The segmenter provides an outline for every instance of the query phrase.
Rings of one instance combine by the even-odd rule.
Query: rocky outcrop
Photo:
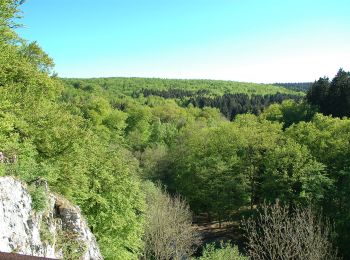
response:
[[[32,196],[28,186],[12,177],[0,177],[0,252],[11,252],[28,255],[62,259],[103,259],[96,241],[95,237],[89,229],[86,221],[82,216],[79,208],[71,204],[67,200],[60,196],[49,192],[46,182],[40,181],[30,185],[43,191],[46,199],[45,207],[39,210],[34,210],[35,206],[35,198]]]

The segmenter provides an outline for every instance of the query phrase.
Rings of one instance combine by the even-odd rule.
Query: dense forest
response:
[[[60,79],[54,72],[54,61],[34,42],[29,42],[16,35],[21,0],[0,0],[0,153],[0,176],[12,175],[29,184],[38,179],[45,179],[53,190],[79,205],[97,239],[105,259],[298,259],[350,259],[350,147],[350,73],[340,70],[332,81],[324,77],[315,82],[306,95],[279,86],[211,80],[175,80],[132,78]],[[223,226],[233,223],[237,224],[238,240],[206,243],[200,231],[200,219]],[[34,198],[40,198],[41,191],[33,188]],[[45,210],[45,204],[38,204],[37,210]],[[74,259],[68,252],[64,259]]]
[[[277,86],[281,86],[288,89],[296,91],[307,92],[311,87],[313,83],[311,82],[299,82],[297,83],[274,83],[273,85]]]
[[[133,93],[143,92],[143,90],[163,90],[167,91],[172,89],[196,92],[206,91],[209,94],[217,95],[241,93],[262,95],[267,94],[285,93],[286,94],[295,94],[295,91],[287,89],[281,86],[272,85],[230,81],[212,80],[196,80],[174,79],[144,78],[96,78],[94,79],[62,79],[67,83],[74,86],[76,88],[83,88],[87,90],[101,87],[108,92],[117,95],[123,94],[130,95]]]
[[[330,82],[329,78],[321,78],[313,84],[310,90],[307,94],[307,101],[311,104],[318,107],[319,111],[326,115],[332,115],[338,117],[350,117],[350,96],[349,81],[350,73],[340,69],[334,78]]]
[[[186,107],[190,105],[201,108],[208,107],[218,108],[220,111],[227,119],[232,120],[237,114],[252,113],[256,115],[260,114],[263,110],[265,108],[274,103],[282,103],[282,101],[291,99],[299,102],[302,98],[302,95],[279,93],[274,94],[254,95],[256,94],[250,95],[241,93],[233,94],[225,94],[217,96],[208,95],[209,91],[205,89],[194,92],[179,89],[157,90],[148,89],[141,92],[145,97],[153,95],[154,96],[159,96],[165,98],[171,98],[179,100],[179,104]],[[140,96],[134,93],[133,96],[137,97]]]

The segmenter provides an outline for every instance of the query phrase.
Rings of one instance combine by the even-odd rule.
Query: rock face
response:
[[[45,195],[46,199],[46,204],[45,208],[39,211],[33,209],[34,203],[27,186],[21,182],[12,177],[0,177],[0,252],[11,252],[21,254],[51,258],[66,259],[103,259],[95,238],[89,229],[86,221],[82,216],[79,208],[71,204],[65,199],[58,195],[50,193],[44,181],[40,181],[32,185],[41,188]]]

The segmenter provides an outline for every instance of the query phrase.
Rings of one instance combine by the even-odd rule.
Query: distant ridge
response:
[[[275,83],[271,85],[277,86],[281,86],[288,89],[292,90],[297,91],[307,92],[311,86],[312,86],[313,82],[299,82],[295,83]]]
[[[140,78],[114,77],[112,78],[92,78],[88,79],[82,78],[62,78],[63,82],[75,88],[88,90],[100,87],[107,91],[131,95],[136,92],[139,92],[146,89],[159,90],[166,90],[173,89],[190,91],[207,90],[210,95],[238,94],[259,95],[268,95],[280,93],[285,94],[303,95],[298,91],[291,89],[289,89],[281,85],[267,84],[219,80],[197,79],[172,79],[150,78]]]

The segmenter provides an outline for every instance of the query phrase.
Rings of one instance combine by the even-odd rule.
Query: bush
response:
[[[215,244],[208,244],[204,249],[203,256],[198,258],[200,260],[248,260],[248,257],[246,257],[240,254],[238,248],[235,246],[233,246],[229,243],[223,243],[223,241],[220,245],[220,248],[216,248]]]
[[[316,216],[311,208],[303,208],[297,207],[292,210],[286,206],[282,206],[278,203],[271,205],[263,204],[260,210],[258,210],[256,217],[243,221],[243,228],[247,241],[247,249],[249,256],[253,259],[275,260],[286,259],[321,260],[329,260],[338,259],[336,250],[333,247],[331,240],[333,234],[331,226],[328,220],[323,220],[318,216]]]
[[[187,259],[194,252],[199,241],[197,234],[192,224],[192,216],[188,205],[181,197],[171,197],[162,187],[150,185],[152,186],[148,188],[148,193],[147,200],[148,206],[146,214],[146,227],[144,239],[145,245],[145,259],[153,259],[162,260],[173,259],[177,260],[182,259]]]
[[[32,209],[37,212],[41,211],[45,209],[47,205],[47,195],[44,187],[40,186],[38,187],[34,185],[30,185],[28,191],[29,189],[29,193],[32,199]]]

